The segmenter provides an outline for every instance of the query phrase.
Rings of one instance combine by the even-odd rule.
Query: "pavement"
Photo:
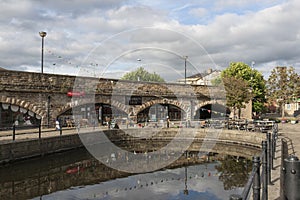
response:
[[[284,138],[288,141],[288,144],[289,154],[295,154],[299,159],[300,157],[300,125],[299,123],[295,124],[286,123],[284,124],[279,124],[279,137],[277,141],[276,148],[275,156],[274,165],[273,165],[275,169],[271,171],[271,182],[272,184],[268,186],[268,199],[271,200],[280,200],[280,181],[281,159],[281,139]]]

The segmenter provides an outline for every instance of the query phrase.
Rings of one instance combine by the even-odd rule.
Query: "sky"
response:
[[[11,70],[41,72],[42,39],[38,33],[45,30],[48,34],[44,39],[44,73],[48,73],[113,78],[119,78],[128,72],[132,71],[141,66],[151,73],[155,72],[160,75],[166,80],[172,82],[184,77],[185,68],[188,76],[210,69],[222,70],[229,66],[229,62],[243,62],[259,71],[267,78],[273,68],[277,66],[292,66],[300,73],[300,1],[296,0],[206,0],[159,0],[85,0],[46,0],[42,1],[32,0],[19,1],[15,0],[0,0],[0,67]]]

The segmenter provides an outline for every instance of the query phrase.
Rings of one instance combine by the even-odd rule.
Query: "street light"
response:
[[[188,56],[183,56],[183,58],[185,61],[185,85],[186,83],[186,64]]]
[[[41,52],[42,50],[41,55],[41,72],[43,75],[43,61],[44,47],[44,37],[46,37],[47,33],[43,31],[41,32],[39,32],[39,34],[42,38],[42,47]]]

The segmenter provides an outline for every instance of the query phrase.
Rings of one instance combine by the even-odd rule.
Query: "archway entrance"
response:
[[[0,129],[4,129],[12,127],[13,125],[21,127],[31,126],[35,126],[40,124],[41,122],[41,116],[38,115],[31,111],[21,107],[14,105],[4,103],[0,103]]]
[[[218,104],[208,104],[204,106],[203,106],[197,110],[195,115],[194,118],[196,120],[203,119],[220,118],[224,118],[229,117],[230,111],[228,108],[222,105]]]
[[[128,116],[127,113],[109,104],[97,103],[95,104],[86,104],[74,107],[70,109],[58,116],[58,117],[60,121],[63,126],[69,126],[70,120],[72,124],[73,127],[75,123],[74,119],[78,120],[87,125],[95,125],[95,123],[98,123],[102,125],[106,125],[109,121],[114,120],[120,122],[125,122]]]
[[[143,122],[155,122],[164,121],[168,118],[172,121],[180,121],[182,118],[182,111],[179,107],[169,104],[155,104],[145,109],[138,113],[137,117],[137,121],[138,123]]]

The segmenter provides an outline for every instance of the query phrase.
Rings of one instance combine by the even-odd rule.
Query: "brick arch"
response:
[[[130,109],[129,110],[129,106],[126,106],[126,105],[119,102],[115,100],[104,100],[100,101],[93,102],[95,103],[99,103],[108,104],[113,106],[128,114]],[[84,102],[75,105],[71,103],[73,102],[68,102],[68,103],[62,106],[55,111],[54,112],[54,116],[56,117],[62,114],[72,108],[75,107],[87,104],[91,102]]]
[[[180,102],[175,100],[165,99],[157,99],[153,100],[146,102],[137,108],[136,107],[134,114],[135,112],[135,115],[142,111],[143,110],[156,104],[168,104],[177,106],[179,108],[185,112],[188,108],[188,107]]]
[[[39,107],[39,106],[31,102],[16,98],[12,97],[9,97],[1,96],[0,101],[2,103],[4,103],[18,106],[26,109],[42,117],[41,118],[41,119],[46,118],[46,116],[47,112]]]

